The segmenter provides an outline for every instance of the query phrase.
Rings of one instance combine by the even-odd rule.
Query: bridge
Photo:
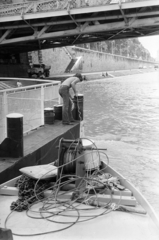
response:
[[[110,40],[141,37],[144,36],[150,36],[159,34],[159,0],[88,0],[44,0],[42,1],[28,1],[12,4],[0,4],[0,54],[15,53],[34,51],[37,50],[61,47],[78,44]]]

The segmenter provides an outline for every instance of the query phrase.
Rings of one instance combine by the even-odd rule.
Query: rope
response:
[[[71,227],[75,224],[88,221],[94,219],[110,212],[114,209],[110,206],[112,205],[112,196],[111,185],[106,178],[112,178],[111,174],[106,176],[104,171],[107,166],[103,169],[97,169],[92,172],[86,172],[84,177],[77,176],[76,174],[67,174],[67,180],[65,175],[63,175],[63,171],[64,167],[68,165],[70,161],[66,161],[64,164],[58,167],[61,169],[60,175],[57,181],[50,186],[49,181],[39,179],[37,180],[31,179],[23,174],[16,184],[19,189],[19,199],[11,204],[11,208],[12,212],[7,217],[5,222],[5,226],[7,229],[7,222],[11,214],[16,211],[20,211],[27,210],[26,213],[29,218],[42,219],[49,222],[53,223],[65,224],[59,229],[50,231],[42,232],[38,232],[30,234],[23,234],[15,233],[12,229],[13,235],[20,236],[37,236],[45,234],[53,233],[64,230]],[[110,201],[100,207],[97,193],[102,193],[106,190],[108,190],[110,197]],[[64,192],[60,192],[59,190],[66,185],[70,183],[75,183],[76,180],[81,180],[80,184],[72,190]],[[47,188],[51,190],[51,194],[49,197],[45,197],[44,192]],[[83,155],[78,156],[74,155],[75,158],[71,161],[73,162],[78,161],[76,160]],[[66,200],[69,192],[72,193],[71,199]],[[90,205],[94,207],[83,207],[84,206],[81,204]],[[89,214],[89,211],[93,209],[95,214]],[[75,140],[69,146],[68,151],[70,149]],[[36,207],[37,204],[41,204],[41,207]],[[62,156],[64,156],[65,150],[62,152]],[[92,191],[94,195],[90,195],[90,191]],[[74,151],[77,152],[77,147],[75,147]],[[106,157],[107,162],[109,163],[107,155]],[[83,189],[83,182],[86,185]],[[56,216],[63,217],[61,218],[56,218]],[[79,139],[78,142],[79,143],[81,139]],[[103,178],[106,180],[103,182]],[[36,213],[34,215],[31,213]]]
[[[77,98],[77,105],[78,113],[80,121],[81,122],[82,121],[82,117],[81,114],[82,114],[80,110],[79,102],[78,95],[76,96]]]

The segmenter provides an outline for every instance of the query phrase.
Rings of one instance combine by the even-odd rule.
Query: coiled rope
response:
[[[22,210],[27,209],[26,213],[29,218],[42,219],[50,222],[53,224],[57,223],[65,225],[53,231],[40,232],[40,227],[38,232],[30,234],[25,233],[23,234],[15,233],[13,230],[13,235],[20,236],[35,236],[52,233],[58,232],[68,228],[80,222],[85,222],[103,215],[108,213],[112,210],[111,206],[112,202],[112,194],[109,186],[101,181],[100,177],[104,172],[107,167],[107,163],[104,169],[97,169],[92,173],[91,171],[86,173],[84,177],[80,177],[75,174],[67,174],[67,180],[63,181],[66,176],[63,176],[63,168],[68,164],[67,160],[60,168],[62,168],[61,174],[59,179],[50,187],[48,182],[41,182],[41,179],[35,180],[31,180],[26,177],[22,176],[17,183],[20,190],[20,198],[27,194],[27,199],[25,198],[25,204],[21,208],[15,204],[12,205],[12,210],[6,219],[5,224],[6,229],[7,225],[10,216],[13,212]],[[83,204],[88,205],[92,200],[92,196],[89,189],[94,192],[95,199],[94,201],[98,202],[97,189],[102,186],[102,190],[107,189],[110,194],[110,201],[103,206],[99,208],[98,206],[92,207],[84,207]],[[60,192],[61,187],[74,182],[79,179],[82,180],[79,186],[69,191],[64,192]],[[45,197],[44,192],[47,189],[51,190],[51,194],[49,197]],[[72,197],[67,200],[62,200],[68,198],[68,194],[73,192]],[[82,183],[85,182],[86,186],[89,186],[89,188],[82,188]],[[88,212],[93,209],[96,210],[93,215]],[[60,216],[62,221],[57,220],[56,216]],[[71,161],[76,161],[79,156],[77,156]],[[36,208],[37,204],[40,204],[40,207]],[[108,162],[108,157],[106,157],[106,161]],[[34,215],[32,214],[37,213]],[[100,150],[99,153],[100,156]]]

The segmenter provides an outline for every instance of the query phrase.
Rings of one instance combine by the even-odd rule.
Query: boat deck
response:
[[[46,164],[57,159],[57,151],[56,147],[60,138],[73,139],[77,139],[79,136],[79,129],[80,125],[78,121],[75,125],[63,125],[61,121],[56,120],[54,124],[52,125],[45,125],[39,128],[24,136],[23,142],[24,150],[24,156],[20,158],[12,158],[0,157],[0,184],[13,178],[19,175],[20,175],[19,170],[21,168],[27,166],[35,165],[40,164]]]
[[[84,239],[89,240],[96,239],[100,240],[104,239],[115,240],[122,240],[126,239],[133,240],[142,240],[140,239],[149,240],[159,240],[159,233],[158,229],[148,215],[143,215],[114,211],[108,212],[108,213],[88,221],[80,222],[76,223],[70,227],[69,227],[71,222],[76,221],[77,217],[77,211],[70,211],[65,212],[65,217],[61,216],[52,217],[48,219],[42,219],[39,213],[29,212],[29,215],[36,218],[35,219],[27,216],[25,211],[23,212],[13,212],[10,216],[7,223],[7,228],[12,229],[12,233],[20,234],[24,235],[33,234],[40,234],[37,236],[29,236],[29,239],[36,239],[41,240],[48,239],[70,239],[68,240],[77,239],[77,240]],[[0,206],[4,206],[1,209],[1,219],[0,227],[4,228],[4,222],[7,216],[10,212],[10,207],[11,203],[17,199],[17,196],[0,196]],[[91,209],[92,207],[81,204],[79,208],[82,208],[86,210],[80,211],[80,221],[88,219],[92,216],[100,214],[105,210],[101,209],[97,209],[87,210],[84,208]],[[36,210],[39,212],[40,207],[43,207],[40,203],[34,206],[32,210]],[[14,240],[18,240],[24,238],[21,236],[17,236],[13,235]],[[51,220],[59,222],[66,222],[63,224],[61,223],[51,222]],[[51,232],[53,233],[43,235],[44,232]],[[81,217],[85,215],[90,217]],[[61,229],[68,227],[68,228],[64,230]],[[58,231],[54,233],[53,231]]]
[[[97,239],[102,240],[106,239],[113,240],[150,240],[159,240],[159,221],[153,209],[141,193],[129,182],[120,174],[112,168],[102,163],[103,171],[110,174],[111,176],[119,178],[121,184],[125,187],[125,191],[114,190],[114,194],[110,194],[110,191],[98,194],[90,195],[90,199],[96,197],[99,201],[99,203],[105,203],[99,207],[94,207],[87,205],[87,201],[83,204],[72,199],[72,193],[75,193],[74,189],[70,191],[64,190],[57,192],[52,189],[44,191],[45,198],[37,202],[30,206],[28,211],[19,212],[15,211],[11,212],[10,207],[12,203],[18,200],[18,192],[15,184],[17,178],[5,183],[0,186],[1,190],[0,195],[0,228],[11,229],[14,240],[20,240],[27,236],[31,239],[46,240],[57,239],[67,239],[71,240],[75,239],[80,240],[88,240]],[[131,212],[119,211],[113,210],[113,203],[124,205],[126,207],[131,207]],[[144,211],[138,211],[141,207]],[[116,192],[121,192],[118,196]]]

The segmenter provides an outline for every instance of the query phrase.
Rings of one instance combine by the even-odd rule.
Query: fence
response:
[[[21,113],[23,116],[23,133],[26,133],[40,126],[44,125],[44,107],[47,107],[47,102],[53,105],[53,103],[57,103],[59,102],[59,98],[58,91],[60,83],[59,81],[55,81],[51,83],[46,83],[17,88],[14,88],[0,91],[0,143],[2,142],[7,135],[6,119],[6,115],[10,113]]]

